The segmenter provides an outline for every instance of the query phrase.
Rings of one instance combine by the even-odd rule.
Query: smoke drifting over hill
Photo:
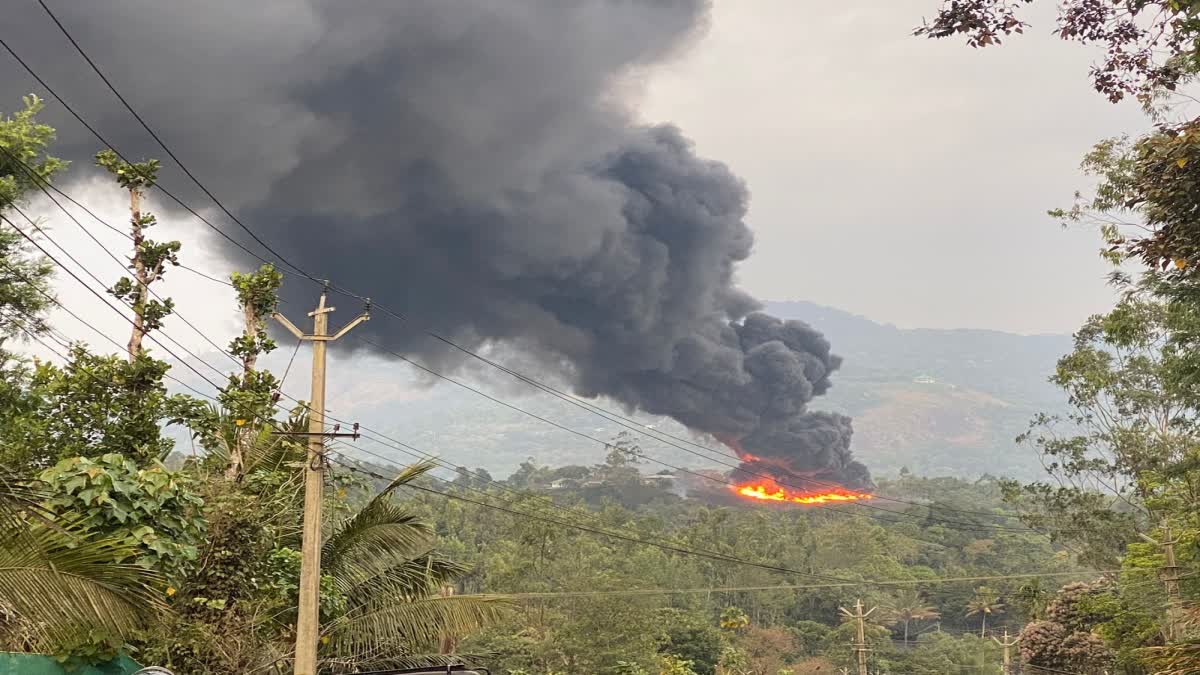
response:
[[[638,124],[631,109],[639,72],[672,57],[704,29],[710,8],[704,0],[586,0],[459,3],[439,0],[346,4],[328,0],[291,10],[269,3],[248,12],[244,29],[195,23],[209,59],[238,55],[228,69],[196,68],[187,48],[153,49],[153,78],[177,101],[196,101],[198,109],[182,112],[182,127],[196,127],[204,110],[212,112],[208,127],[230,151],[219,163],[211,147],[189,138],[179,149],[202,177],[246,171],[232,198],[243,219],[305,270],[369,294],[414,318],[408,325],[380,319],[365,327],[391,347],[448,367],[459,358],[419,332],[428,327],[470,348],[499,341],[520,350],[567,377],[579,395],[606,395],[633,408],[668,416],[761,458],[776,475],[815,476],[853,486],[869,485],[866,469],[851,458],[849,418],[807,411],[809,402],[826,391],[839,361],[818,331],[755,312],[759,304],[736,286],[733,269],[751,253],[753,236],[745,224],[748,189],[724,164],[700,158],[678,128]],[[95,11],[92,44],[117,27],[97,10],[74,10],[73,24]],[[145,108],[164,128],[174,120],[151,101]],[[238,93],[255,91],[254,102],[239,110]],[[309,301],[312,289],[294,282],[290,291]],[[122,63],[118,55],[100,53],[101,62]],[[151,7],[130,20],[153,21]]]

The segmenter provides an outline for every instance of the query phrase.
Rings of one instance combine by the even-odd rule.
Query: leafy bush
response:
[[[96,459],[77,457],[64,459],[40,474],[40,480],[47,485],[52,495],[44,505],[56,515],[88,531],[112,536],[136,547],[139,552],[135,562],[144,567],[161,571],[171,580],[178,579],[196,562],[198,546],[205,533],[204,502],[195,492],[192,479],[169,471],[160,462],[154,462],[149,468],[139,469],[134,462],[119,454],[111,453]]]

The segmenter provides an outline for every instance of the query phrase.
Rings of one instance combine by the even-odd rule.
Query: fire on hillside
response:
[[[874,495],[834,487],[822,492],[802,492],[789,490],[769,478],[764,477],[755,481],[729,486],[740,497],[753,500],[784,502],[806,505],[815,505],[842,502],[852,502],[870,500]]]

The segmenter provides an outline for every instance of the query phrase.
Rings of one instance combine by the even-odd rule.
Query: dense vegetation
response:
[[[20,113],[0,120],[0,338],[0,639],[3,649],[53,653],[69,664],[106,660],[121,651],[181,673],[290,672],[299,571],[301,474],[308,461],[303,442],[288,434],[305,429],[305,405],[280,411],[278,383],[272,374],[255,368],[259,356],[275,348],[264,328],[283,276],[270,266],[230,278],[246,328],[226,349],[240,365],[211,400],[167,391],[170,365],[152,355],[152,349],[176,356],[160,339],[164,320],[175,311],[174,302],[156,292],[156,284],[179,263],[180,243],[148,238],[156,218],[140,208],[141,194],[156,182],[158,162],[130,163],[106,148],[96,160],[131,197],[129,273],[105,290],[132,326],[127,344],[108,336],[121,354],[99,353],[84,343],[68,343],[44,320],[48,309],[57,303],[48,282],[56,264],[49,234],[22,209],[29,195],[45,191],[64,164],[46,153],[54,130],[35,121],[42,102],[30,97]],[[321,580],[322,662],[329,672],[446,661],[439,644],[446,632],[467,632],[497,619],[501,606],[490,596],[443,597],[442,591],[469,569],[435,551],[434,532],[391,494],[431,468],[418,463],[369,493],[347,475],[331,472]],[[165,428],[182,428],[204,452],[167,468],[172,443]],[[31,362],[9,348],[13,339],[34,342],[57,354],[62,363]]]
[[[983,514],[1004,512],[1001,483],[991,479],[972,482],[907,476],[881,484],[879,491],[914,504],[878,502],[879,510],[841,507],[775,508],[755,503],[720,507],[702,494],[688,498],[639,478],[634,468],[612,457],[603,466],[547,468],[528,464],[499,486],[480,481],[474,471],[460,474],[447,491],[473,501],[504,502],[529,513],[635,535],[646,543],[617,540],[426,493],[413,500],[440,533],[444,549],[473,568],[461,581],[463,592],[500,592],[516,600],[518,609],[460,646],[464,652],[493,655],[484,662],[503,673],[814,673],[852,664],[854,629],[838,608],[852,608],[858,599],[877,610],[869,617],[868,638],[874,672],[999,672],[999,647],[990,639],[1006,630],[1015,636],[1027,622],[1042,617],[1053,591],[1070,580],[1095,580],[1099,575],[1076,567],[1067,553],[1016,523]],[[731,556],[789,572],[664,550],[655,544]],[[551,489],[546,487],[564,477],[585,487]],[[511,491],[528,486],[534,491],[514,497]],[[858,584],[865,579],[888,580],[883,584]],[[988,611],[973,611],[983,597]],[[1043,573],[1051,576],[995,577]]]
[[[1170,119],[1162,97],[1194,76],[1197,2],[1064,3],[1061,35],[1110,46],[1094,83],[1113,99],[1136,93],[1163,124],[1144,138],[1103,141],[1083,164],[1098,179],[1095,193],[1053,214],[1068,223],[1098,225],[1121,299],[1110,312],[1088,319],[1050,377],[1069,405],[1034,417],[1018,441],[1041,455],[1045,480],[924,478],[905,471],[881,483],[872,502],[806,508],[737,500],[718,471],[659,473],[636,435],[616,435],[602,464],[549,467],[526,461],[505,480],[431,459],[403,468],[337,444],[310,458],[296,436],[308,423],[302,401],[282,406],[278,379],[258,362],[276,347],[265,328],[283,278],[271,265],[229,278],[245,328],[224,350],[236,363],[212,398],[174,392],[162,327],[176,305],[156,292],[183,255],[179,242],[150,239],[155,217],[139,206],[157,179],[157,161],[132,162],[105,148],[95,158],[130,199],[128,267],[96,296],[129,319],[130,337],[101,347],[65,340],[48,322],[55,268],[50,236],[23,208],[67,167],[49,153],[54,131],[36,120],[42,104],[33,97],[0,128],[0,649],[53,654],[71,666],[123,653],[184,673],[289,672],[294,639],[300,560],[301,481],[305,467],[328,464],[320,587],[322,673],[465,661],[508,675],[795,675],[855,667],[864,650],[872,673],[1000,673],[1000,638],[1019,636],[1019,662],[1032,673],[1200,673],[1200,322],[1200,121]],[[1024,27],[1009,2],[952,1],[922,33],[937,37],[962,33],[980,47]],[[25,341],[57,353],[53,362],[27,360],[13,344]],[[200,451],[186,457],[172,451],[171,428],[191,438]],[[861,646],[850,607],[868,609]]]

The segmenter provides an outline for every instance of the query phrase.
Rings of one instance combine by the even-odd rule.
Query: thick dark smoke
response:
[[[515,0],[480,2],[413,0],[345,4],[331,1],[258,6],[248,14],[199,2],[185,12],[240,16],[239,23],[195,21],[149,3],[126,3],[124,13],[75,6],[63,17],[117,76],[200,174],[290,260],[347,288],[360,289],[414,318],[409,326],[385,319],[367,324],[379,340],[449,368],[457,357],[415,330],[427,326],[471,348],[500,342],[531,355],[553,372],[565,373],[579,394],[609,396],[629,407],[673,417],[695,431],[714,435],[758,457],[774,474],[868,486],[867,470],[851,458],[849,418],[807,410],[813,398],[826,392],[839,361],[822,335],[806,325],[753,312],[758,303],[735,286],[734,269],[751,251],[753,236],[744,223],[749,193],[724,164],[700,158],[678,128],[641,125],[632,113],[640,75],[684,49],[704,28],[709,9],[705,0]],[[119,34],[153,35],[141,61],[124,52]],[[125,66],[146,61],[155,87],[140,82]],[[796,251],[797,264],[824,251]],[[308,301],[313,289],[291,284]],[[183,24],[203,33],[174,34]]]

